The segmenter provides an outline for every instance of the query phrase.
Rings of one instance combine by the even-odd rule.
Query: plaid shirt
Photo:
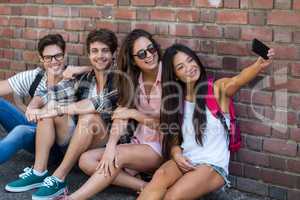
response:
[[[61,81],[56,85],[40,92],[35,95],[40,96],[45,104],[51,101],[55,101],[61,105],[65,105],[68,104],[85,99],[89,99],[94,106],[96,111],[101,114],[104,121],[110,120],[111,115],[112,111],[116,108],[117,98],[117,90],[113,89],[112,80],[113,79],[112,74],[108,74],[106,85],[104,87],[103,91],[100,92],[100,94],[97,94],[97,84],[96,79],[94,72],[90,72],[83,75],[78,79],[66,80]]]

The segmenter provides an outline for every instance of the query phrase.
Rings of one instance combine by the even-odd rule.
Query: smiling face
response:
[[[195,83],[199,78],[201,73],[200,68],[194,59],[190,56],[185,53],[179,51],[174,57],[173,61],[174,69],[176,75],[178,79],[185,83]]]
[[[64,63],[64,55],[63,51],[59,46],[55,45],[49,45],[45,47],[40,58],[40,60],[43,64],[45,69],[48,73],[50,75],[57,76],[61,76],[65,68]]]
[[[143,71],[150,71],[156,69],[158,66],[158,53],[156,48],[154,45],[148,38],[144,37],[141,37],[134,41],[134,43],[132,53],[135,64]]]
[[[101,42],[97,41],[90,44],[89,54],[89,58],[92,65],[96,70],[105,70],[111,66],[113,58],[113,56],[108,46]]]

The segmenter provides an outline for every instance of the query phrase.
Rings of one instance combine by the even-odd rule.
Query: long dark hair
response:
[[[141,29],[135,29],[127,35],[124,39],[119,52],[117,60],[117,68],[119,72],[123,72],[129,76],[129,80],[122,74],[117,73],[115,83],[119,93],[119,105],[133,107],[134,102],[132,97],[134,96],[134,92],[136,91],[138,83],[138,77],[141,71],[139,67],[135,65],[133,55],[133,46],[135,41],[140,38],[144,37],[150,40],[157,50],[159,61],[161,60],[161,55],[160,51],[159,46],[155,40],[153,39],[151,34]],[[130,86],[130,82],[134,84]],[[133,85],[133,91],[132,87]]]
[[[206,72],[200,60],[194,51],[187,47],[183,45],[179,44],[175,44],[170,47],[166,49],[162,62],[162,86],[163,84],[162,93],[162,102],[161,106],[160,123],[165,126],[161,126],[161,130],[164,135],[162,147],[163,154],[164,158],[168,159],[171,157],[170,152],[173,145],[176,144],[180,145],[182,143],[183,139],[181,127],[183,122],[184,102],[186,92],[185,91],[186,87],[184,82],[177,80],[173,63],[175,55],[179,52],[183,52],[192,58],[196,62],[200,69],[201,74],[195,85],[196,93],[196,107],[193,116],[193,121],[196,134],[195,137],[197,143],[202,145],[202,138],[203,132],[206,127],[206,107],[205,98],[203,98],[207,93],[207,79]],[[172,125],[172,130],[169,129]],[[171,84],[176,83],[178,84]]]

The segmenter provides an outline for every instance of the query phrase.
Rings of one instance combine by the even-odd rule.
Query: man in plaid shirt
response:
[[[36,144],[37,148],[37,154],[33,168],[28,168],[17,181],[10,183],[10,187],[16,184],[22,182],[23,186],[19,191],[26,191],[38,187],[39,189],[32,195],[32,199],[52,199],[60,195],[65,191],[66,187],[65,179],[72,168],[77,162],[82,153],[88,150],[102,146],[107,142],[108,136],[108,129],[111,123],[111,115],[116,106],[117,98],[117,91],[113,88],[111,68],[113,65],[113,55],[117,47],[117,39],[115,35],[112,31],[105,29],[101,29],[90,32],[87,38],[87,49],[92,71],[90,69],[78,79],[64,80],[55,86],[39,94],[44,103],[50,104],[55,101],[54,106],[44,107],[43,109],[34,111],[38,119],[44,118],[39,121]],[[53,125],[53,121],[58,121],[67,115],[78,115],[78,119],[76,127],[72,132],[64,158],[58,168],[54,172],[51,176],[47,170],[47,165],[49,154],[49,150],[55,141],[62,137],[65,139],[68,131],[66,128],[57,127],[63,130],[61,136]],[[64,127],[67,125],[62,122],[58,125]]]

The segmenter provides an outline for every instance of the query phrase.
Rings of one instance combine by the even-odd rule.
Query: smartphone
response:
[[[267,55],[268,55],[268,51],[270,48],[257,39],[253,39],[252,44],[252,51],[256,53],[258,55],[267,60],[268,59],[269,59]]]

